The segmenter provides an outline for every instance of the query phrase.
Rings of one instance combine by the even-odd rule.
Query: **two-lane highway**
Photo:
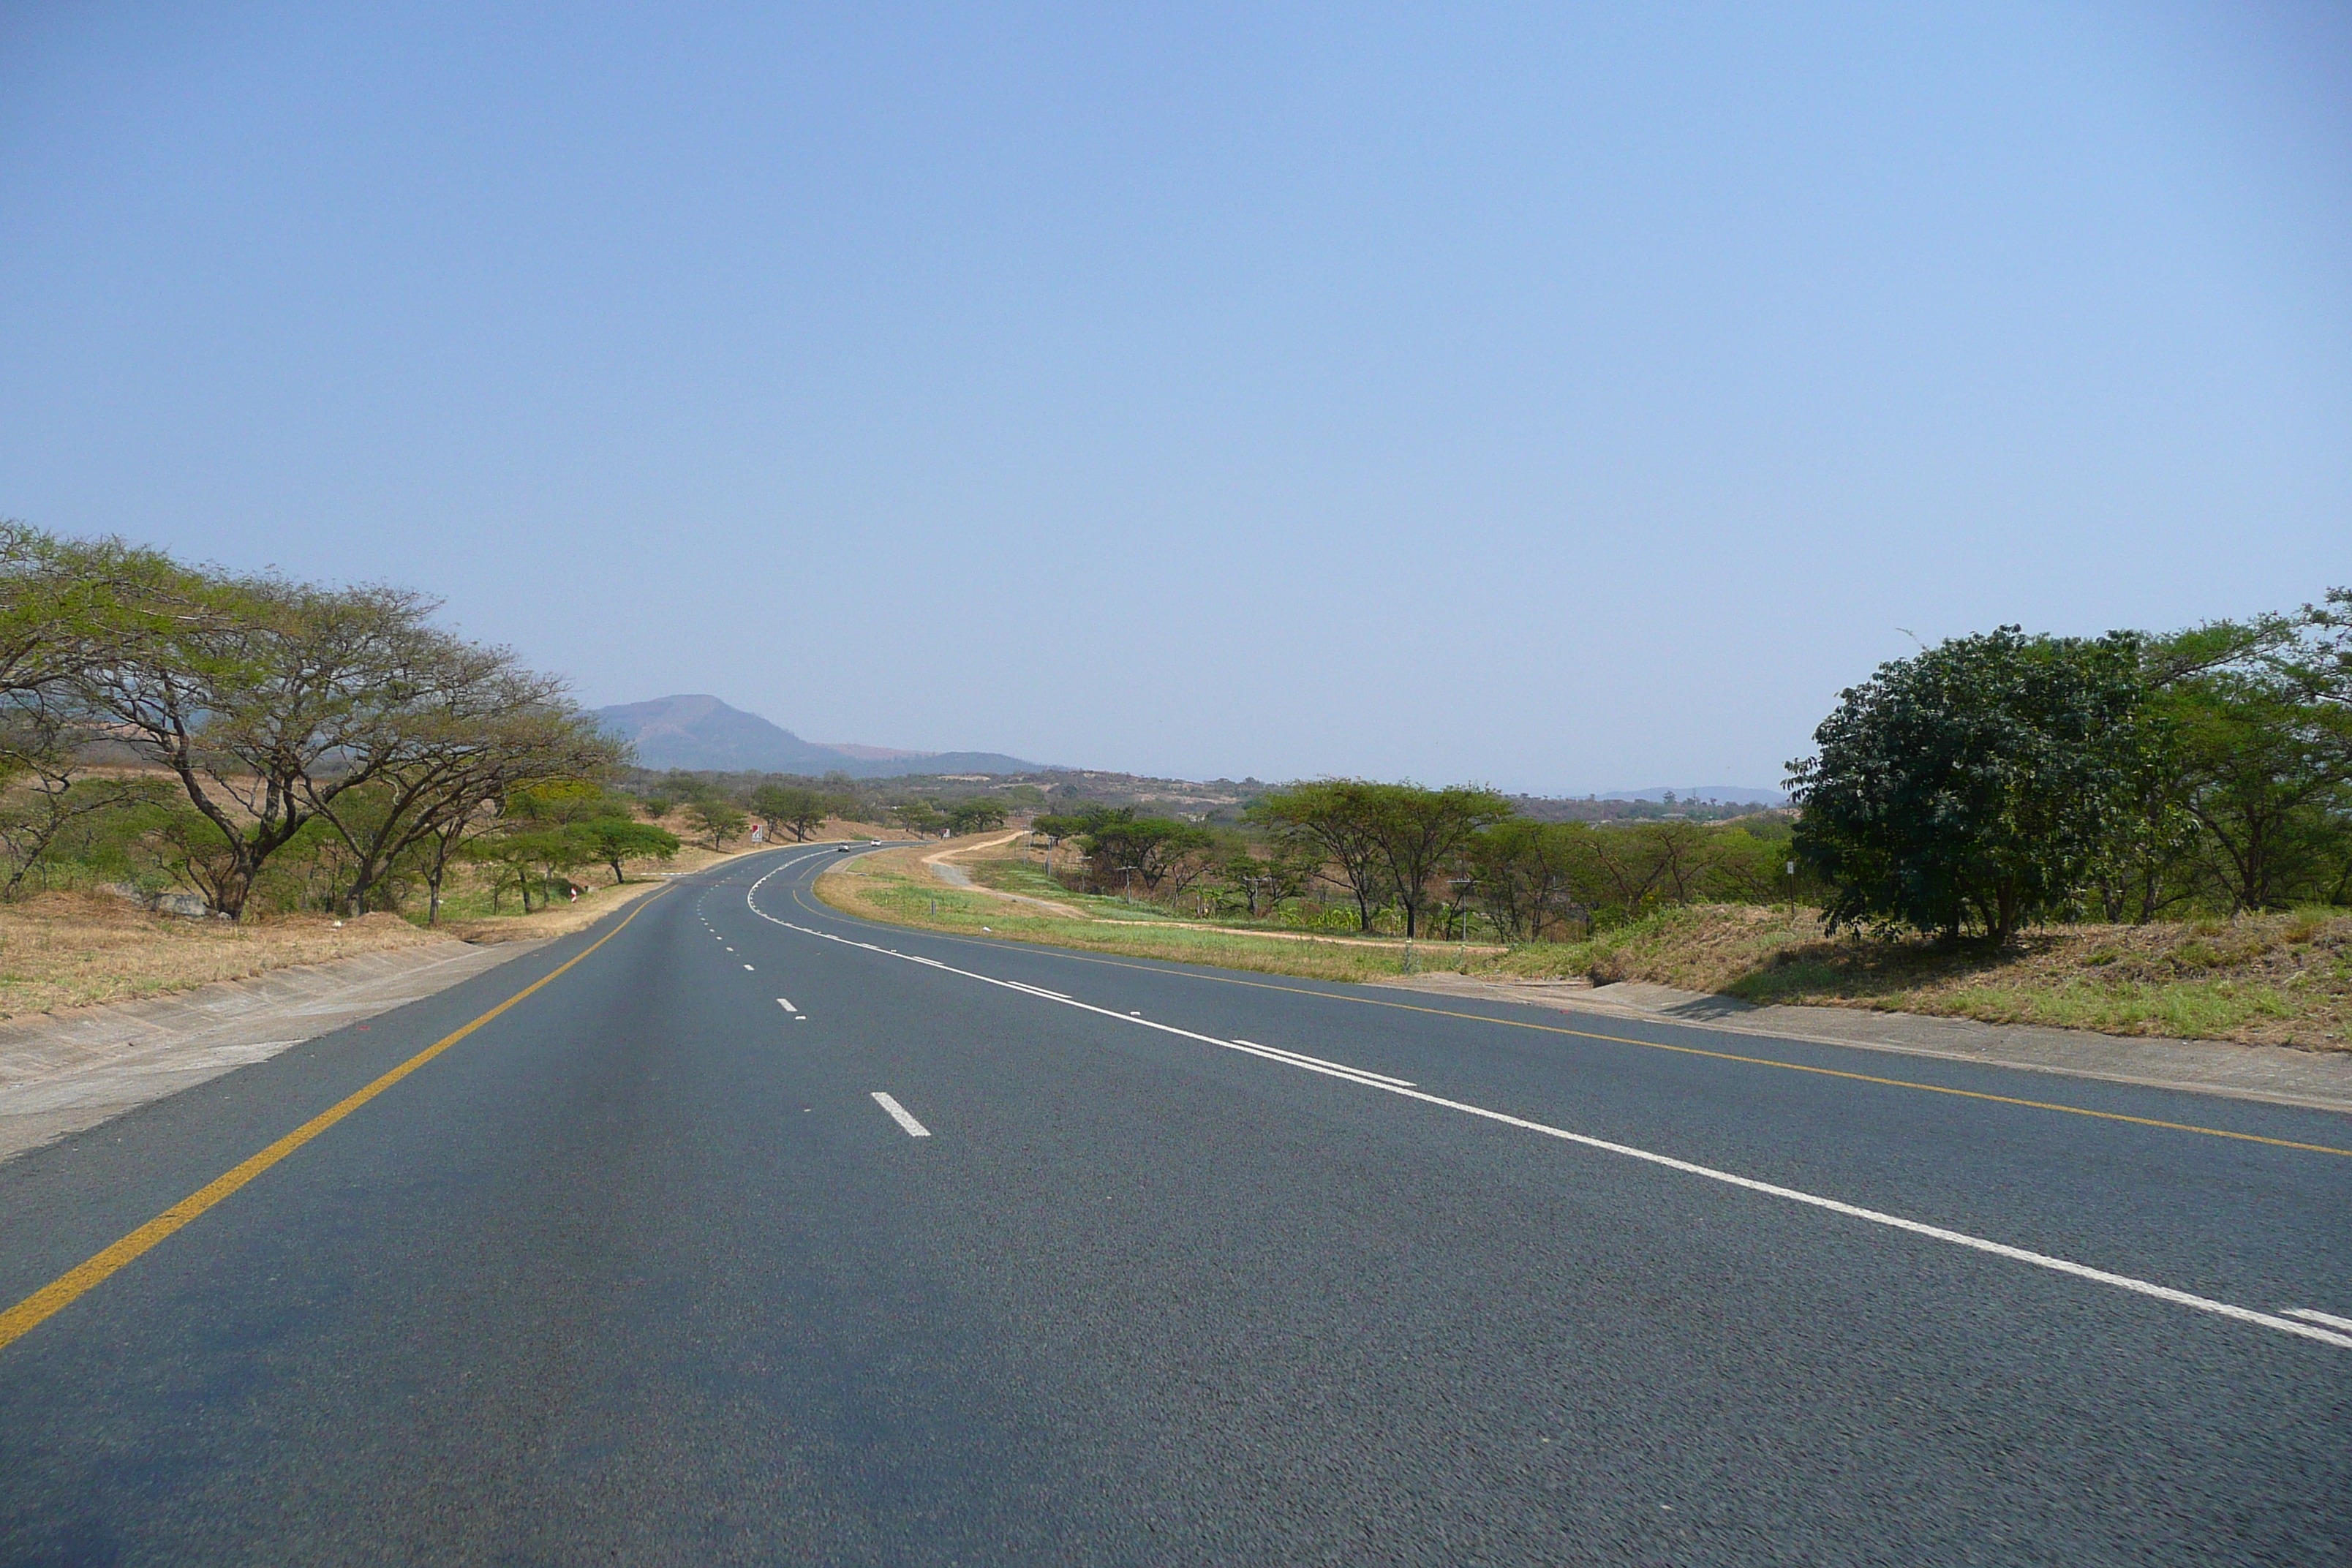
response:
[[[802,847],[747,858],[671,887],[628,919],[0,1167],[0,1300],[40,1300],[0,1352],[0,1560],[11,1562],[809,1562],[2326,1563],[2352,1557],[2352,1123],[2327,1114],[1648,1024],[1582,1026],[1527,1010],[927,935],[846,920],[807,890],[841,857]],[[549,974],[547,984],[452,1042],[451,1035]]]

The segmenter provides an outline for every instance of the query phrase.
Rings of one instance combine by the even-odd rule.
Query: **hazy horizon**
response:
[[[238,568],[406,584],[446,598],[450,622],[572,677],[592,708],[706,690],[805,736],[917,751],[979,750],[1167,777],[1406,776],[1578,796],[1644,777],[1778,782],[1840,689],[1920,643],[2007,623],[2076,634],[2292,608],[2352,574],[2352,16],[2327,5],[1901,9],[1198,8],[1174,13],[586,9],[23,6],[0,15],[0,514],[67,534],[114,532]]]

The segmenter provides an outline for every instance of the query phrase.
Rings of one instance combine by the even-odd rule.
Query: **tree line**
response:
[[[1099,804],[1039,816],[1031,826],[1054,844],[1068,842],[1080,857],[1068,879],[1093,891],[1140,889],[1147,897],[1171,900],[1190,894],[1251,917],[1320,894],[1339,894],[1356,929],[1369,932],[1391,924],[1407,936],[1466,934],[1474,917],[1504,942],[1534,942],[1623,922],[1664,906],[1715,900],[1766,901],[1811,890],[1786,870],[1789,830],[1785,819],[1761,816],[1727,826],[1679,820],[1606,824],[1534,821],[1496,791],[1471,785],[1435,787],[1357,779],[1328,779],[1295,784],[1260,795],[1243,814],[1247,834]]]
[[[628,753],[571,701],[562,679],[524,668],[509,650],[470,642],[433,626],[434,601],[383,584],[336,588],[183,564],[163,552],[111,540],[66,541],[19,524],[0,524],[0,896],[19,897],[32,881],[67,863],[177,882],[233,921],[247,918],[258,896],[353,912],[391,906],[404,890],[425,887],[437,910],[444,876],[488,835],[506,838],[518,865],[535,834],[540,883],[583,843],[659,850],[661,839],[621,830],[625,812],[602,787]]]
[[[1849,689],[1815,733],[1816,752],[1790,764],[1799,818],[1793,851],[1830,889],[1825,910],[1832,924],[1877,924],[2000,942],[2036,921],[2086,918],[2141,923],[2194,909],[2236,912],[2352,901],[2352,590],[2337,589],[2297,612],[2210,623],[2168,636],[2119,630],[2096,638],[2027,636],[2016,626],[1948,641],[1879,668],[1871,679]]]
[[[730,774],[675,770],[642,786],[645,808],[657,818],[681,807],[714,849],[743,831],[752,816],[762,819],[773,832],[803,843],[828,819],[895,825],[918,837],[978,832],[1003,826],[1009,814],[1005,801],[986,795],[944,800],[919,795],[900,796],[863,795],[846,776],[814,779],[795,775]],[[1034,787],[1025,793],[1033,798],[1043,798]]]

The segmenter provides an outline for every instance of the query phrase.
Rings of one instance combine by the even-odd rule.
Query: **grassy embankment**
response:
[[[1914,941],[1828,940],[1812,913],[1745,906],[1707,906],[1666,911],[1583,942],[1496,948],[1423,942],[1415,950],[1416,967],[1499,979],[1638,980],[1764,1003],[1832,1005],[2147,1035],[2352,1049],[2352,915],[2320,910],[2143,926],[2072,926],[2032,931],[2000,953]],[[896,924],[1050,943],[1087,950],[1326,979],[1374,981],[1400,975],[1402,944],[1338,937],[1283,942],[1265,923],[1184,920],[1166,910],[1067,893],[1015,850],[958,859],[982,887],[1050,900],[1072,911],[1063,914],[940,883],[919,862],[938,845],[866,857],[824,877],[819,895],[844,911]]]
[[[2083,925],[2034,929],[2000,952],[1910,940],[1828,940],[1810,915],[1791,927],[1785,913],[1746,907],[1711,907],[1668,912],[1595,942],[1585,963],[1597,979],[1638,979],[1728,994],[1749,1002],[1849,1006],[2138,1035],[2224,1039],[2335,1049],[2352,1048],[2352,917],[2336,910],[2311,910],[2132,926]]]
[[[1262,923],[1182,919],[1163,908],[1071,892],[1047,879],[1038,864],[1013,852],[984,853],[957,860],[981,887],[955,888],[931,877],[920,858],[957,846],[950,841],[867,854],[824,876],[818,887],[819,897],[845,912],[890,923],[959,934],[988,935],[1100,952],[1321,979],[1372,980],[1403,973],[1405,944],[1393,939],[1361,939],[1333,932],[1295,933]],[[1420,970],[1457,967],[1455,946],[1423,942],[1414,945],[1413,960]],[[1069,914],[992,896],[983,888],[1060,905]],[[1471,956],[1499,954],[1500,950],[1473,946]],[[983,845],[992,835],[978,835],[968,842]]]

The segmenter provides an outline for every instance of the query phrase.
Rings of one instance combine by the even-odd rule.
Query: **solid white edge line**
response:
[[[1061,1004],[1117,1021],[1240,1052],[1568,1142],[1946,1243],[2339,1348],[2352,1349],[2352,1332],[2336,1332],[2291,1317],[2261,1311],[2043,1254],[1553,1126],[1360,1075],[1357,1070],[1321,1066],[1080,1001]],[[755,882],[745,895],[748,908],[772,923],[891,956],[907,956],[877,946],[795,925],[759,910],[751,897],[760,884]],[[1034,993],[1034,988],[935,962],[924,961],[952,973],[1006,989]]]
[[[2310,1309],[2284,1309],[2284,1315],[2342,1331],[2352,1331],[2352,1320],[2343,1317]]]
[[[873,1091],[871,1097],[899,1126],[909,1137],[923,1138],[932,1134],[887,1092]]]

